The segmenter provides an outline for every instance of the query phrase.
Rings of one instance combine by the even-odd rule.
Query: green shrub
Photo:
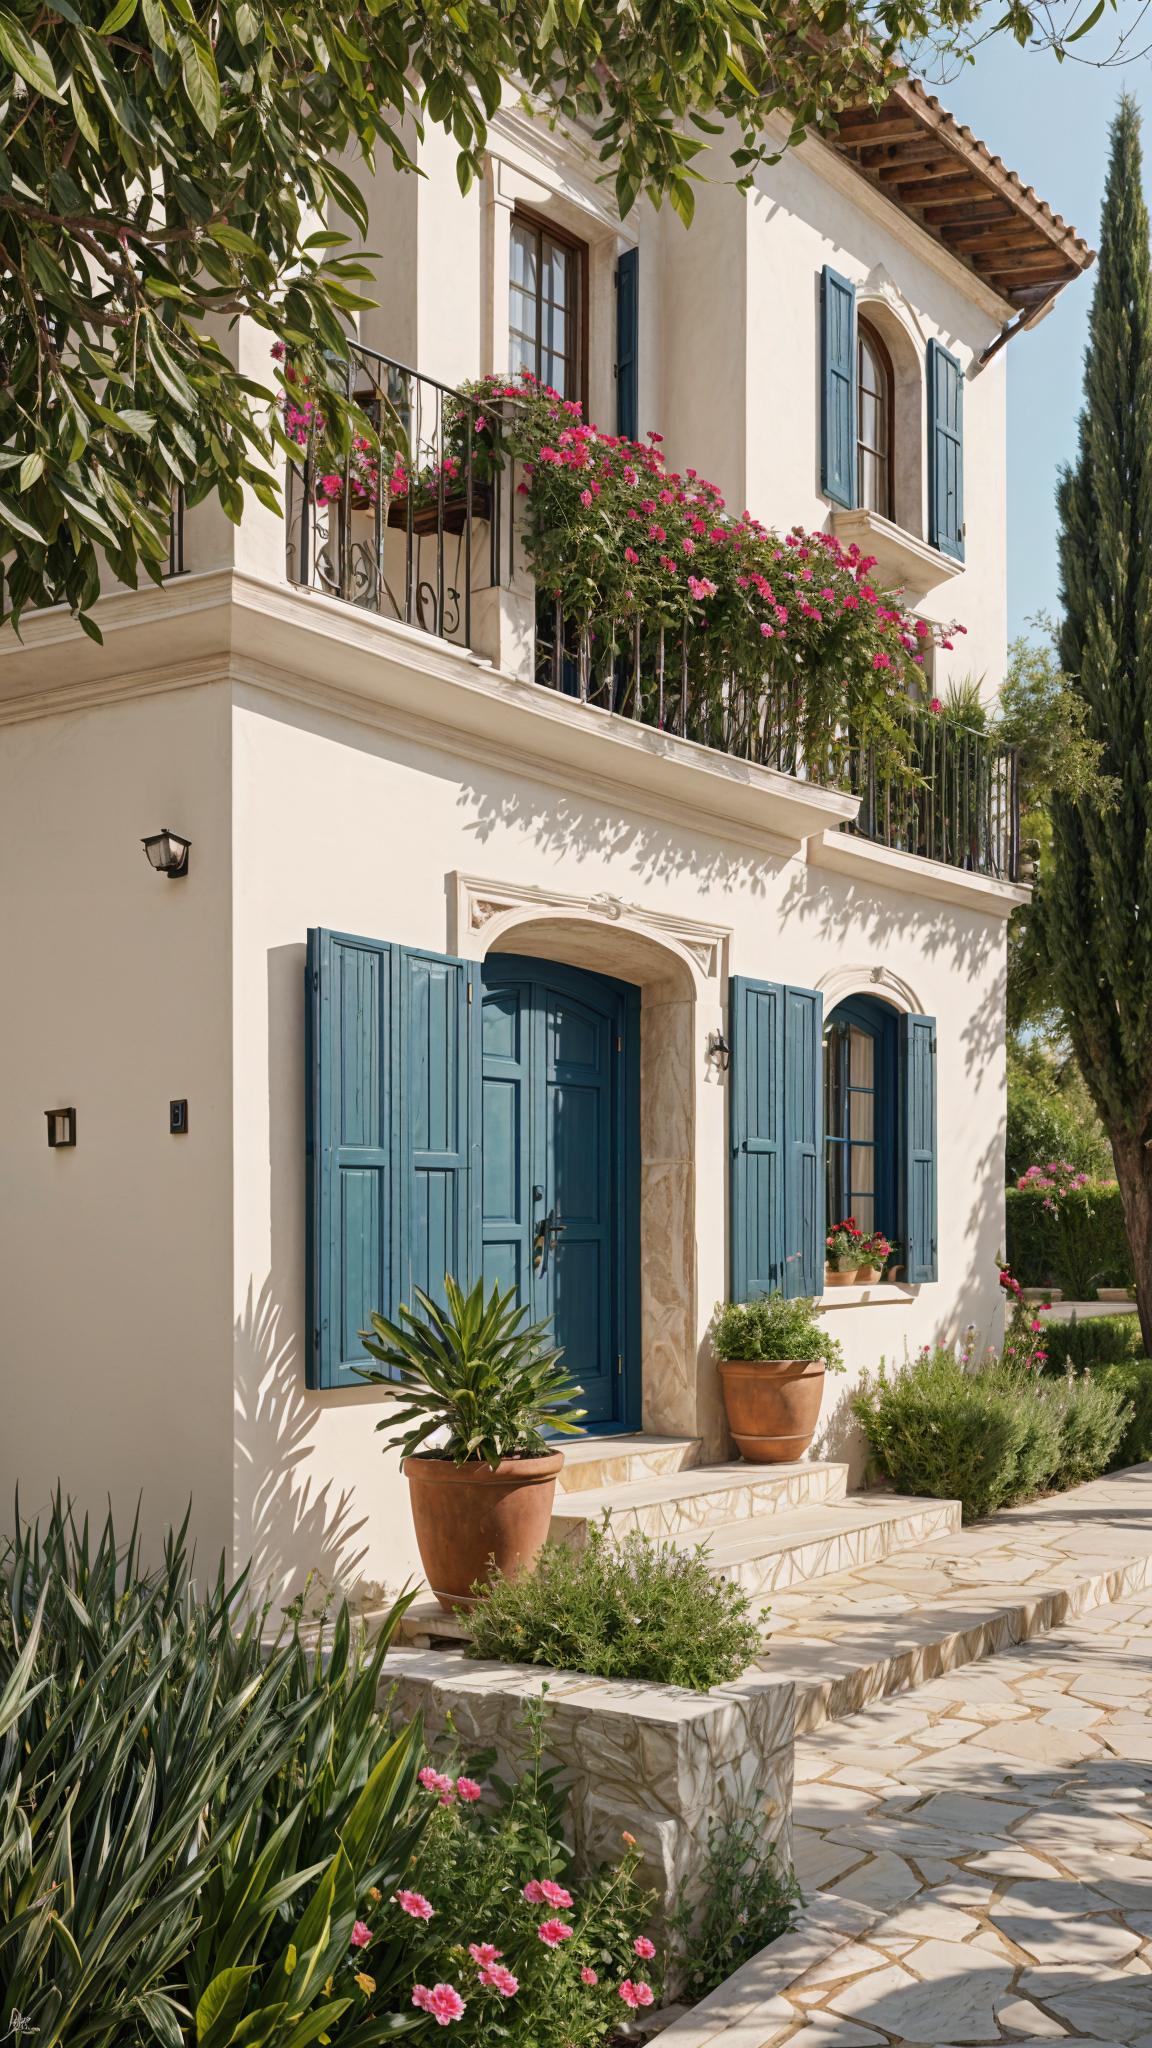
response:
[[[645,1932],[656,1900],[635,1881],[640,1852],[624,1838],[622,1860],[581,1884],[568,1871],[574,1853],[565,1840],[568,1792],[557,1788],[559,1766],[545,1766],[548,1702],[531,1701],[521,1717],[522,1745],[512,1783],[489,1776],[493,1752],[461,1757],[449,1732],[435,1768],[425,1771],[429,1823],[405,1876],[405,1893],[371,1901],[364,1917],[372,1940],[361,1949],[356,1964],[369,1974],[401,1975],[408,1985],[453,1987],[466,2009],[452,2024],[451,2041],[459,2048],[485,2048],[506,2039],[529,2048],[592,2048],[632,2015],[621,1985],[642,1986],[641,2002],[659,2002],[663,1960]],[[552,1919],[570,1931],[551,1945],[539,1932]]]
[[[738,1587],[710,1576],[703,1545],[686,1551],[633,1530],[614,1543],[606,1516],[603,1526],[590,1528],[584,1548],[549,1541],[541,1552],[535,1571],[515,1580],[475,1585],[478,1598],[469,1616],[471,1656],[575,1670],[611,1679],[642,1680],[705,1691],[739,1677],[763,1647],[761,1631],[751,1617],[749,1600]]]
[[[1044,1189],[1006,1189],[1006,1254],[1010,1273],[1024,1287],[1059,1286],[1070,1299],[1086,1300],[1099,1272],[1113,1269],[1121,1275],[1115,1284],[1132,1284],[1135,1269],[1125,1228],[1119,1188],[1115,1182],[1102,1182],[1062,1194],[1057,1207],[1046,1210]]]
[[[1010,1051],[1008,1061],[1005,1178],[1011,1188],[1032,1165],[1054,1159],[1066,1160],[1075,1171],[1104,1176],[1112,1172],[1111,1149],[1079,1075],[1071,1087],[1059,1088],[1047,1066],[1035,1073]]]
[[[900,1493],[959,1499],[965,1523],[1047,1490],[1061,1490],[1100,1475],[1123,1439],[1130,1409],[1123,1391],[1088,1378],[1059,1380],[1000,1363],[994,1356],[974,1373],[946,1347],[920,1357],[904,1374],[890,1380],[882,1367],[876,1387],[862,1389],[851,1404],[864,1429],[872,1455]]]
[[[1152,1460],[1152,1360],[1135,1358],[1105,1365],[1093,1374],[1093,1381],[1106,1389],[1119,1391],[1131,1405],[1131,1413],[1122,1438],[1111,1460],[1113,1469]]]
[[[1106,1364],[1119,1363],[1139,1355],[1143,1346],[1138,1314],[1129,1312],[1110,1316],[1086,1317],[1065,1321],[1046,1315],[1042,1317],[1044,1346],[1047,1356],[1047,1371],[1065,1374],[1070,1369],[1076,1372]]]
[[[785,1300],[779,1292],[743,1304],[731,1303],[718,1307],[712,1342],[717,1356],[724,1360],[823,1359],[827,1368],[837,1373],[844,1370],[841,1344],[817,1321],[821,1311],[813,1300],[806,1298]]]
[[[710,1825],[702,1911],[686,1901],[686,1880],[680,1880],[677,1906],[668,1916],[669,1930],[678,1944],[678,1959],[686,1971],[690,1998],[697,2001],[725,1982],[742,1964],[789,1929],[803,1900],[794,1873],[779,1861],[773,1844],[764,1841],[762,1824],[755,1813],[729,1811]]]

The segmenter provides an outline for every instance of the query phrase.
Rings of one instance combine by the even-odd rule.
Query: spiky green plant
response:
[[[370,2001],[350,1967],[349,1935],[369,1887],[395,1884],[422,1829],[409,1812],[423,1750],[418,1720],[395,1741],[375,1708],[382,1661],[409,1596],[395,1603],[369,1658],[343,1606],[330,1639],[306,1657],[297,1629],[262,1651],[262,1612],[246,1612],[246,1574],[228,1588],[223,1565],[206,1598],[195,1596],[183,1527],[167,1541],[162,1569],[143,1569],[137,1520],[125,1550],[118,1549],[111,1513],[95,1546],[57,1497],[46,1535],[18,1523],[0,1578],[0,2013],[18,2013],[40,2048],[76,2048],[153,2037],[167,2048],[180,2048],[192,2028],[202,2048],[306,2048],[323,2033],[341,2048],[364,2048],[416,2022],[411,2012],[387,2012],[387,1982]]]
[[[569,1405],[581,1392],[556,1365],[562,1350],[549,1340],[548,1320],[521,1330],[527,1307],[514,1308],[515,1288],[501,1295],[496,1285],[486,1306],[481,1279],[466,1297],[455,1280],[445,1275],[446,1307],[441,1308],[419,1289],[414,1292],[423,1317],[402,1305],[399,1327],[373,1311],[371,1319],[375,1333],[360,1332],[367,1351],[389,1369],[353,1368],[401,1406],[401,1412],[376,1424],[377,1429],[401,1428],[387,1443],[411,1458],[434,1432],[445,1427],[449,1435],[435,1454],[458,1465],[474,1459],[496,1467],[504,1457],[545,1455],[548,1447],[543,1428],[574,1435],[585,1412]]]

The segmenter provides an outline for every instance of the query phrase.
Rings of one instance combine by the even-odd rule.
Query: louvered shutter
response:
[[[480,1136],[469,1128],[475,1097],[472,1072],[475,1061],[470,1029],[472,965],[457,958],[399,948],[399,1098],[400,1299],[410,1304],[416,1286],[440,1303],[444,1298],[444,1276],[448,1272],[467,1289],[475,1265],[471,1161]]]
[[[901,1017],[901,1073],[903,1224],[906,1243],[906,1270],[909,1283],[934,1282],[938,1277],[937,1236],[937,1137],[936,1024],[932,1017],[908,1015]]]
[[[730,981],[729,1011],[731,1162],[730,1271],[731,1299],[742,1302],[782,1287],[783,1191],[783,1052],[784,990],[779,986],[735,976]]]
[[[822,272],[821,303],[822,411],[821,426],[821,488],[830,499],[848,509],[856,504],[856,297],[854,285],[826,265]]]
[[[964,558],[963,424],[963,375],[959,361],[935,340],[929,340],[927,362],[928,390],[929,522],[929,539],[942,553],[963,562]]]
[[[784,1076],[783,1080],[784,1194],[783,1292],[787,1297],[816,1296],[823,1292],[825,1240],[823,1150],[822,993],[790,986],[784,990]]]
[[[388,944],[323,930],[310,930],[307,944],[306,1087],[306,1138],[307,1158],[306,1377],[309,1387],[324,1388],[359,1383],[352,1365],[369,1363],[359,1336],[373,1310],[391,1306],[393,1271],[392,1128],[393,950]]]
[[[617,434],[634,441],[638,438],[638,250],[625,251],[618,259],[616,271],[617,365]]]

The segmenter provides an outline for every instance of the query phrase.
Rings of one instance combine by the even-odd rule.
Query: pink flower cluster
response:
[[[425,1766],[418,1774],[419,1781],[426,1791],[435,1791],[439,1796],[439,1804],[446,1806],[454,1804],[457,1797],[468,1804],[477,1801],[482,1797],[482,1788],[477,1782],[461,1775],[454,1782],[451,1776],[437,1772],[433,1767]]]
[[[439,2025],[445,2026],[462,2017],[466,2009],[466,2003],[452,1985],[440,1983],[430,1989],[417,1983],[412,1994],[412,2004],[436,2019]]]

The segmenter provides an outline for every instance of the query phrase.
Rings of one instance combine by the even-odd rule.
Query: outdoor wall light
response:
[[[48,1146],[53,1149],[74,1146],[76,1142],[76,1107],[45,1111],[48,1130]]]
[[[183,877],[188,874],[190,842],[164,827],[160,833],[144,838],[142,842],[148,859],[155,869],[171,878]]]
[[[721,1031],[713,1031],[709,1035],[706,1051],[707,1057],[713,1060],[720,1071],[727,1071],[730,1063],[730,1049]]]

